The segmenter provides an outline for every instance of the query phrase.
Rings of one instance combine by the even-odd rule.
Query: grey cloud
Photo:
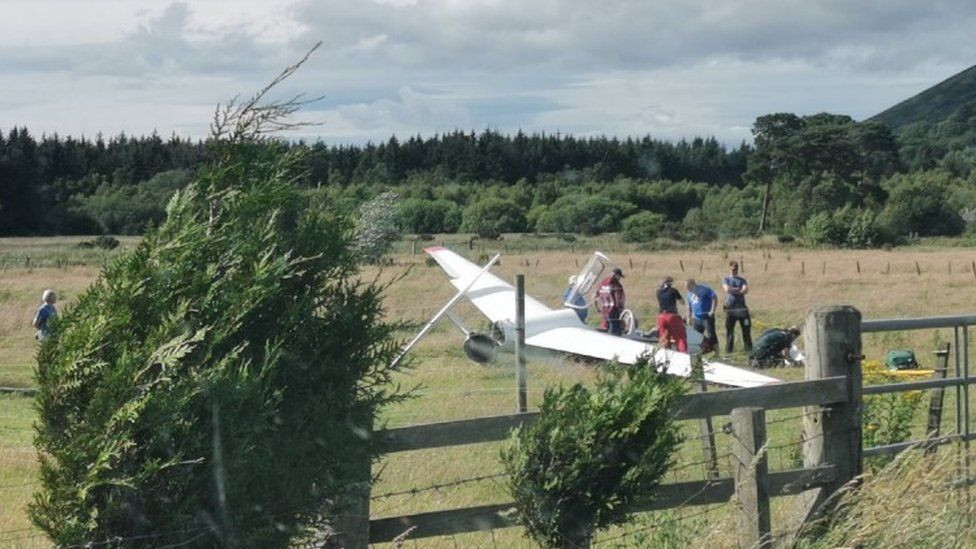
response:
[[[236,93],[256,90],[320,39],[324,44],[297,76],[279,89],[281,97],[300,92],[327,97],[310,111],[326,118],[325,135],[375,139],[398,134],[490,126],[507,132],[514,129],[627,134],[663,131],[667,137],[709,132],[737,142],[757,115],[778,110],[832,110],[844,113],[856,101],[858,114],[869,115],[916,90],[975,62],[976,6],[969,0],[937,0],[922,4],[914,0],[739,0],[731,3],[706,0],[422,0],[406,5],[383,4],[370,0],[301,1],[291,15],[305,29],[283,42],[266,43],[243,26],[204,32],[189,27],[192,4],[177,2],[113,43],[0,49],[0,70],[6,81],[28,74],[39,81],[53,75],[105,85],[106,102],[136,100],[209,106]],[[160,123],[180,128],[187,120],[165,120],[161,110]],[[837,87],[863,86],[861,96]],[[816,82],[831,82],[829,90]]]
[[[512,70],[521,67],[553,67],[591,70],[600,68],[623,69],[664,67],[722,55],[752,60],[792,59],[815,63],[844,61],[844,52],[858,51],[848,62],[864,66],[889,63],[896,55],[900,67],[933,61],[954,63],[973,58],[976,47],[969,38],[976,25],[976,6],[965,0],[953,0],[923,4],[907,0],[853,2],[838,0],[807,1],[745,0],[733,3],[692,0],[637,2],[626,0],[555,2],[550,0],[447,3],[433,0],[419,0],[415,5],[389,5],[360,0],[335,0],[328,2],[307,2],[296,12],[310,34],[324,37],[337,62],[342,62],[354,44],[382,34],[384,42],[355,60],[359,62],[394,63],[418,67],[437,65],[455,70]]]
[[[68,71],[76,76],[117,76],[153,80],[179,74],[197,74],[201,75],[245,73],[284,65],[274,49],[259,45],[253,36],[242,30],[232,31],[212,39],[189,40],[188,35],[189,8],[184,2],[173,2],[157,17],[127,34],[116,42],[33,48],[29,50],[8,47],[2,52],[4,61],[0,66],[8,71],[29,72]]]

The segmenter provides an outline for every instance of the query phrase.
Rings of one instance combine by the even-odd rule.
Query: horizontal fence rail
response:
[[[936,379],[897,383],[872,385],[863,387],[861,392],[865,395],[882,394],[938,388],[963,385],[967,383],[964,378],[947,378],[943,379]]]
[[[861,333],[896,331],[925,329],[948,328],[976,325],[976,315],[958,315],[956,316],[944,316],[909,318],[885,319],[865,320],[861,322]]]
[[[786,382],[756,387],[683,395],[675,408],[677,419],[695,419],[729,414],[733,408],[751,406],[774,409],[833,404],[847,400],[847,382],[845,377],[839,376],[817,380]],[[378,432],[377,435],[384,438],[386,443],[385,451],[390,453],[505,440],[513,428],[533,422],[538,417],[538,412],[530,412],[436,423],[396,428]]]
[[[375,519],[370,521],[370,543],[390,542],[412,527],[417,528],[409,534],[411,539],[464,533],[477,531],[512,527],[517,525],[512,515],[513,503],[509,502],[459,509],[429,512],[397,517]],[[661,485],[654,489],[654,500],[631,508],[630,512],[642,512],[659,510],[681,506],[691,506],[715,504],[727,502],[733,496],[735,489],[733,478],[722,478],[713,480],[693,481]],[[833,464],[812,468],[773,472],[768,475],[769,495],[773,497],[793,495],[835,480],[836,468]]]

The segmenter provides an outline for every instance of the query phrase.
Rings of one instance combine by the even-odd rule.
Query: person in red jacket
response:
[[[624,276],[620,268],[614,268],[610,276],[603,280],[598,287],[595,300],[602,319],[601,328],[613,335],[622,335],[622,327],[621,316],[625,308],[625,298],[624,289],[620,281]]]

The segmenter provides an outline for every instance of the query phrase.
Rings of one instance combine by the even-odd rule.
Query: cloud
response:
[[[326,37],[326,46],[337,53],[368,36],[382,34],[388,37],[383,48],[373,52],[376,62],[398,62],[411,67],[447,66],[456,70],[518,70],[525,67],[555,67],[578,70],[659,68],[684,64],[718,56],[752,60],[797,60],[814,64],[841,63],[866,68],[889,68],[895,59],[901,68],[924,62],[955,63],[971,61],[976,45],[968,38],[976,24],[976,11],[968,0],[948,0],[920,6],[915,0],[852,2],[844,0],[744,0],[718,3],[707,0],[661,0],[653,2],[634,2],[630,0],[599,0],[564,2],[549,0],[508,0],[455,2],[446,0],[420,0],[411,4],[391,4],[354,0],[335,0],[328,2],[305,2],[296,8],[297,17],[306,25],[308,33]]]
[[[94,21],[81,4],[59,0],[14,1],[4,5],[8,16],[0,24],[0,71],[6,87],[0,120],[63,133],[105,122],[104,132],[175,128],[195,136],[205,135],[208,117],[190,118],[235,95],[253,93],[320,39],[324,45],[277,94],[282,97],[301,92],[326,96],[309,114],[325,118],[320,134],[331,140],[381,140],[392,134],[436,133],[461,128],[627,135],[650,133],[663,137],[718,136],[730,144],[749,137],[748,129],[757,115],[779,111],[806,112],[832,111],[867,117],[974,63],[976,47],[970,36],[976,25],[976,6],[968,0],[941,0],[921,5],[915,0],[740,0],[728,3],[708,0],[573,0],[219,0],[176,2],[161,0],[92,0],[106,21]],[[58,13],[48,25],[37,5]],[[50,115],[66,105],[74,105],[75,115]],[[70,26],[72,9],[85,24]],[[44,34],[65,28],[54,40]]]

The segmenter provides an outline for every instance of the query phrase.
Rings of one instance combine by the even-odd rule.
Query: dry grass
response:
[[[868,318],[956,314],[976,311],[976,279],[970,269],[976,253],[968,249],[918,248],[890,251],[816,251],[742,246],[738,248],[651,252],[626,251],[608,252],[627,274],[624,280],[630,305],[646,325],[656,311],[652,293],[662,276],[693,277],[718,289],[729,259],[741,260],[752,289],[749,298],[757,328],[803,322],[807,310],[818,305],[853,304]],[[414,350],[412,368],[397,378],[406,387],[420,385],[416,398],[385,411],[384,420],[390,427],[513,412],[517,404],[510,356],[493,366],[473,365],[462,356],[460,333],[449,323],[442,323]],[[33,333],[28,324],[44,288],[55,288],[68,304],[98,274],[95,266],[26,269],[0,265],[0,385],[30,385],[34,347]],[[33,415],[26,398],[7,397],[0,401],[0,485],[19,485],[0,490],[0,543],[29,527],[24,510],[36,470],[29,429]],[[373,495],[406,491],[499,471],[498,443],[439,450],[411,452],[389,456],[374,471],[382,475]],[[426,266],[423,255],[397,255],[395,265],[365,274],[383,281],[396,280],[385,298],[389,318],[422,324],[454,293],[438,268]],[[506,280],[524,272],[528,294],[557,307],[567,276],[576,272],[592,248],[577,244],[578,253],[555,250],[503,255],[501,266],[494,271]],[[371,507],[373,516],[389,516],[507,500],[497,481],[486,481],[376,499]],[[537,407],[545,386],[593,379],[593,367],[556,357],[536,355],[529,363],[529,407]],[[865,353],[878,359],[891,347],[915,348],[925,366],[933,361],[926,351],[952,336],[948,330],[865,336]],[[421,541],[423,547],[529,547],[517,528]],[[0,239],[0,259],[26,254],[56,256],[74,242],[62,239]],[[701,542],[721,546],[734,534],[722,530],[728,514],[720,507],[704,517],[679,523],[700,525]],[[770,428],[771,445],[787,445],[796,439],[796,425],[781,421]],[[789,468],[795,456],[787,446],[770,455],[772,469]],[[466,303],[458,311],[472,329],[485,327],[479,314]],[[689,442],[682,451],[683,460],[701,460],[701,449],[697,442]],[[700,466],[674,474],[673,479],[701,478]],[[473,258],[504,249],[497,243],[472,252]],[[772,374],[793,379],[803,375],[800,370],[775,370]],[[775,501],[774,526],[786,509],[783,498]],[[787,418],[797,410],[770,413],[770,419]],[[628,536],[607,544],[644,543]],[[600,536],[607,541],[623,534],[617,529]],[[697,424],[688,423],[687,434],[697,436]],[[638,518],[652,524],[662,514]],[[946,414],[955,410],[950,391]],[[667,529],[648,529],[652,536]],[[693,516],[700,509],[689,509],[686,516]],[[507,243],[513,253],[519,244]]]
[[[872,477],[868,476],[860,489],[848,492],[840,501],[841,512],[834,515],[831,521],[822,525],[827,531],[800,546],[812,549],[843,547],[901,547],[928,548],[973,547],[976,543],[976,496],[973,492],[973,463],[976,453],[973,449],[961,445],[943,447],[936,454],[926,455],[921,451],[905,452],[895,461]]]

